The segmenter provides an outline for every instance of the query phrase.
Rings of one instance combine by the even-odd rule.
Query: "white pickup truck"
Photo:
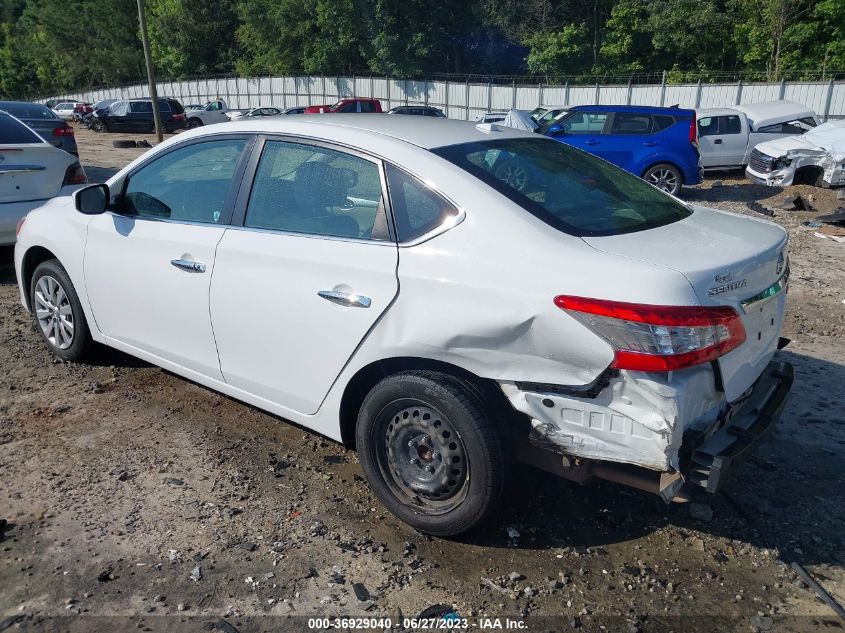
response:
[[[216,99],[205,103],[200,109],[186,109],[187,124],[189,128],[195,128],[200,126],[229,121],[228,113],[228,107],[225,101],[221,99]]]
[[[706,170],[720,170],[745,167],[749,164],[752,150],[758,143],[788,136],[800,135],[821,123],[818,115],[812,110],[800,104],[788,101],[772,101],[726,108],[698,110],[696,114],[698,125],[701,166]]]

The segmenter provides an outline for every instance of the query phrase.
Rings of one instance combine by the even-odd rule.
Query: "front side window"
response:
[[[174,150],[152,161],[130,176],[123,195],[118,204],[120,212],[145,218],[154,218],[214,224],[229,222],[224,213],[227,199],[230,193],[234,176],[246,143],[245,139],[231,139],[197,143]]]
[[[516,138],[496,141],[475,142],[443,147],[432,151],[481,180],[555,229],[579,236],[602,236],[635,232],[669,224],[689,216],[692,212],[683,204],[640,179],[596,157],[565,144],[541,138]],[[527,177],[517,180],[506,176],[517,169]],[[501,169],[504,164],[512,166],[509,170]]]
[[[244,223],[248,227],[314,235],[379,240],[385,240],[389,238],[383,202],[379,167],[376,163],[358,156],[327,148],[283,141],[267,141],[257,168]]]
[[[458,210],[442,197],[416,178],[389,163],[386,168],[391,204],[395,220],[398,240],[404,242],[413,240],[433,230],[458,215]]]
[[[376,111],[375,105],[373,102],[365,101],[360,102],[361,108],[361,112],[368,113],[372,113]]]
[[[601,134],[607,118],[607,113],[577,111],[569,114],[556,121],[550,122],[545,125],[549,126],[552,123],[559,123],[561,132],[567,135],[586,135]],[[542,129],[540,133],[545,133]]]

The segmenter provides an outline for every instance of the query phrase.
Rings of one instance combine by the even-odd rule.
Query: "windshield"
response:
[[[554,228],[577,236],[595,236],[614,235],[639,231],[670,224],[689,216],[692,212],[682,203],[640,179],[590,154],[550,139],[534,138],[514,138],[495,141],[482,141],[436,148],[433,152],[475,176]]]

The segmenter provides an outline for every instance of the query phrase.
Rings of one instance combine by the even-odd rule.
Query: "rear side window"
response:
[[[691,211],[683,204],[640,179],[598,158],[565,144],[542,138],[516,138],[446,146],[432,151],[478,178],[554,229],[578,236],[602,236],[636,232],[676,222],[691,215]]]
[[[674,125],[675,121],[674,117],[666,115],[656,115],[652,117],[653,121],[654,131],[659,132],[669,128]]]
[[[802,134],[816,126],[815,120],[809,117],[762,127],[757,131],[764,133]]]
[[[6,145],[43,143],[44,141],[26,126],[4,112],[0,112],[0,145]]]
[[[134,113],[143,113],[152,112],[152,107],[151,102],[141,101],[143,102],[130,102],[130,111]]]
[[[630,135],[639,134],[647,134],[651,133],[651,125],[652,123],[650,115],[626,113],[614,113],[610,134]]]
[[[741,123],[739,115],[728,115],[726,116],[719,117],[720,121],[720,134],[737,134],[741,133]]]
[[[282,141],[266,141],[252,186],[244,225],[248,227],[314,235],[379,240],[389,239],[382,195],[380,171],[376,163],[358,156],[328,148]]]
[[[54,112],[42,105],[29,103],[0,103],[0,109],[7,112],[17,118],[24,119],[52,120],[57,118]]]
[[[458,215],[458,210],[441,196],[416,178],[389,163],[386,167],[391,203],[395,218],[398,241],[405,242],[413,240],[431,231],[450,219]]]

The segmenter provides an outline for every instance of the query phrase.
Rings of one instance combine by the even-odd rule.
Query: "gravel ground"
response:
[[[845,244],[816,237],[801,224],[815,214],[778,210],[773,219],[790,231],[792,278],[785,335],[793,342],[780,356],[796,365],[796,385],[775,438],[738,469],[726,491],[699,504],[665,506],[652,496],[605,482],[581,487],[527,467],[518,469],[498,515],[482,530],[455,541],[421,536],[388,513],[368,491],[354,453],[285,422],[117,352],[102,350],[93,362],[83,365],[59,363],[49,355],[20,305],[9,250],[0,253],[0,523],[0,630],[77,631],[251,631],[306,630],[309,616],[414,617],[433,605],[449,605],[475,630],[494,630],[480,618],[510,617],[534,630],[633,631],[808,631],[842,627],[843,622],[798,579],[790,563],[803,565],[841,603],[845,602],[845,474]],[[684,194],[694,202],[753,216],[748,204],[772,198],[774,190],[750,184],[739,174],[723,174]],[[145,150],[113,150],[110,141],[123,137],[78,131],[81,158],[93,180],[105,178]],[[819,209],[836,206],[834,193],[802,188]]]

